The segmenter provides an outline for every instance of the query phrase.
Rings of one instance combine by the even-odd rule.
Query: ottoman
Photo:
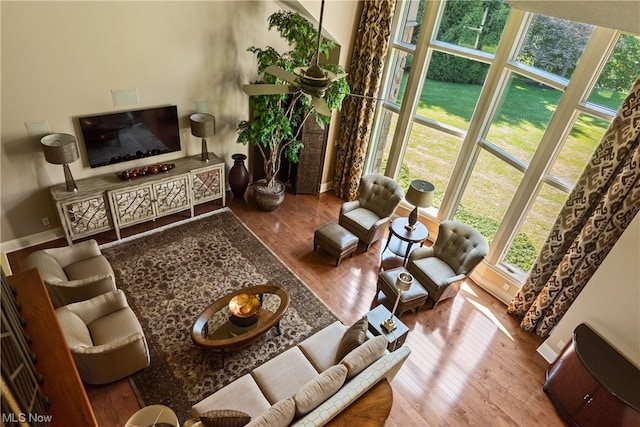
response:
[[[428,297],[428,293],[418,282],[415,277],[409,290],[401,294],[396,312],[398,317],[405,311],[415,309],[416,313],[422,305],[424,305]],[[398,293],[395,284],[398,274],[408,271],[403,267],[382,271],[378,277],[376,293],[374,297],[374,302],[381,290],[387,298],[392,304],[396,301]]]
[[[341,226],[333,222],[330,222],[314,231],[314,253],[319,246],[331,255],[337,259],[336,266],[339,266],[341,260],[348,255],[352,256],[358,246],[359,239],[354,235]]]

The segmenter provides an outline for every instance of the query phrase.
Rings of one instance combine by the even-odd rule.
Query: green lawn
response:
[[[561,96],[561,92],[517,76],[512,81],[486,138],[527,163],[531,160]],[[522,178],[522,173],[484,151],[472,175],[456,215],[458,219],[478,227],[488,239],[492,239]],[[427,179],[436,185],[435,206],[439,206],[462,142],[456,138],[414,123],[404,160],[400,180],[405,189],[412,179]],[[418,115],[462,129],[467,129],[481,89],[478,85],[455,84],[426,80],[418,106]],[[529,269],[567,195],[557,190],[544,188],[523,225],[512,249],[507,255],[507,261],[525,271]],[[552,173],[572,183],[576,180],[609,124],[605,121],[581,113],[552,169]],[[592,103],[596,98],[603,105],[616,110],[624,100],[624,94],[603,91],[591,96]]]

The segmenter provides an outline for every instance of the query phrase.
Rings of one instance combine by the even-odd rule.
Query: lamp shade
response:
[[[408,189],[405,198],[407,202],[416,207],[424,208],[429,207],[432,205],[435,186],[429,182],[424,180],[413,180]]]
[[[203,138],[210,137],[215,135],[215,116],[205,113],[195,113],[190,116],[191,129],[192,135]]]
[[[73,162],[79,158],[79,154],[76,142],[76,138],[72,135],[59,133],[55,133],[42,137],[41,142],[46,161],[53,164],[68,164]]]

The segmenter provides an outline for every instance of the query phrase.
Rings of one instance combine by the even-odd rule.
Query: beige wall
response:
[[[550,361],[562,350],[565,343],[569,342],[576,326],[583,322],[589,325],[637,366],[640,367],[640,216],[638,214],[622,235],[587,285],[548,338],[538,351]]]
[[[281,42],[277,33],[267,31],[267,17],[283,5],[270,0],[256,1],[136,2],[1,2],[1,88],[1,202],[0,241],[6,242],[55,229],[60,226],[46,188],[64,181],[62,166],[49,164],[45,161],[37,138],[28,137],[25,122],[47,121],[51,132],[71,133],[78,136],[82,158],[70,165],[75,179],[120,171],[122,164],[90,170],[73,118],[78,116],[176,103],[180,119],[183,153],[161,156],[158,161],[200,153],[200,140],[190,134],[188,115],[196,111],[196,101],[208,99],[211,111],[216,117],[217,135],[209,140],[209,149],[225,159],[228,169],[232,163],[230,156],[237,152],[247,152],[247,147],[236,143],[236,124],[248,116],[248,101],[240,86],[257,78],[254,56],[246,51],[247,46],[278,46]],[[353,21],[354,2],[328,2],[325,8],[325,20],[332,23],[332,35],[341,45],[349,45],[351,37],[350,27],[340,24]],[[139,104],[114,107],[110,91],[137,88]],[[321,3],[309,1],[307,7],[312,11]],[[50,218],[50,227],[42,226],[42,217]],[[144,159],[138,163],[127,163],[127,167],[147,164]]]

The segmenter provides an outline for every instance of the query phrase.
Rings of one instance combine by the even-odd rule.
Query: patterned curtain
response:
[[[520,327],[545,338],[571,305],[640,208],[640,77],[635,83],[568,198],[524,284],[509,305],[508,313],[524,317]]]
[[[358,30],[359,37],[355,42],[348,78],[352,93],[360,96],[348,96],[343,103],[339,137],[338,141],[333,186],[336,195],[346,200],[353,200],[357,197],[359,182],[362,175],[366,153],[375,111],[375,102],[381,82],[383,66],[389,43],[395,0],[369,0],[363,2],[363,8]]]

